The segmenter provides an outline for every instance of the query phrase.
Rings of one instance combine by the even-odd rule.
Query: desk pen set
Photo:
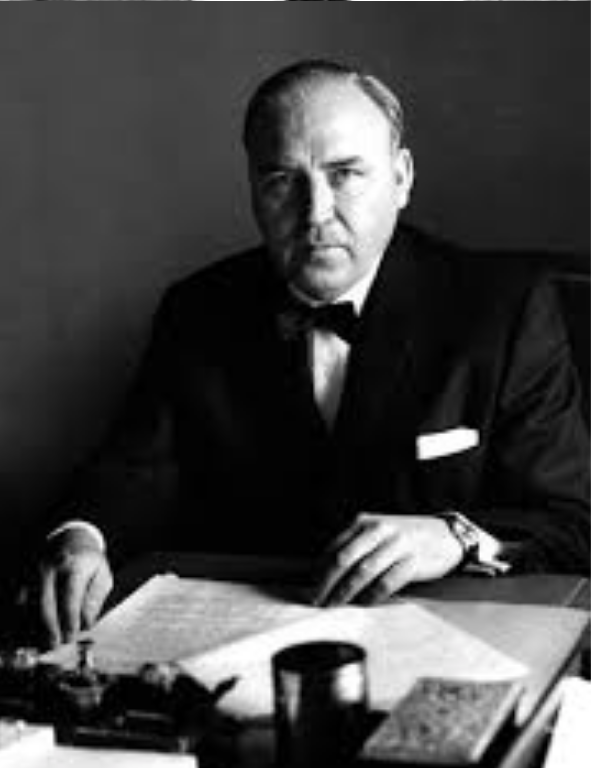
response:
[[[64,744],[104,747],[111,747],[181,753],[195,753],[209,737],[219,717],[214,706],[228,686],[222,684],[212,693],[173,664],[145,664],[134,674],[108,674],[95,669],[90,640],[78,643],[78,661],[75,669],[67,669],[40,661],[35,649],[20,649],[0,653],[0,718],[14,718],[34,723],[48,723],[54,726],[57,742]]]
[[[64,744],[203,755],[227,751],[234,736],[215,706],[232,684],[222,683],[212,692],[172,664],[145,664],[134,674],[108,674],[95,669],[91,641],[79,641],[77,667],[70,669],[42,662],[35,649],[20,649],[0,653],[0,717],[53,725],[58,743]],[[515,710],[522,687],[516,682],[478,682],[421,677],[389,714],[376,717],[374,712],[368,715],[366,733],[371,730],[352,765],[367,767],[420,768],[493,768],[512,737]]]

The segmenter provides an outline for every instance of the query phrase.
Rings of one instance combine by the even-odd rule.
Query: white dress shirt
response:
[[[326,329],[313,329],[307,335],[308,359],[312,378],[315,401],[328,427],[332,427],[336,418],[346,377],[350,351],[350,345],[338,335]],[[379,266],[379,260],[356,284],[331,303],[352,302],[357,314],[360,315]],[[290,291],[300,300],[312,306],[318,306],[321,302],[315,302],[291,285]]]

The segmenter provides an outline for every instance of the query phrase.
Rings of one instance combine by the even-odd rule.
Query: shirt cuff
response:
[[[88,521],[80,520],[70,520],[65,522],[49,533],[46,540],[50,541],[54,539],[58,536],[70,530],[83,530],[94,540],[100,552],[105,552],[106,548],[106,542],[102,533],[98,527]]]

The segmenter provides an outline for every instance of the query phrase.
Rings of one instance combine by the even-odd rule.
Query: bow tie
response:
[[[293,304],[280,314],[278,318],[280,333],[285,340],[292,340],[314,329],[329,331],[337,335],[345,341],[351,344],[354,339],[359,320],[353,302],[340,302],[313,307],[300,302]]]

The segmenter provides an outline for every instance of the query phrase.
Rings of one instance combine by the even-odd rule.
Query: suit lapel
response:
[[[356,343],[351,352],[347,378],[333,435],[337,446],[343,446],[339,453],[352,451],[361,455],[371,445],[376,443],[376,437],[382,434],[386,425],[395,424],[397,450],[404,450],[408,430],[414,410],[414,395],[408,372],[410,361],[409,288],[413,283],[414,266],[404,237],[397,237],[385,256],[367,300]]]
[[[436,254],[421,253],[414,234],[401,226],[383,260],[367,300],[361,323],[359,337],[351,353],[347,381],[334,433],[337,450],[346,463],[384,462],[384,451],[397,458],[397,467],[414,459],[416,437],[427,391],[435,378],[441,355],[448,355],[452,338],[445,286],[439,279]]]

